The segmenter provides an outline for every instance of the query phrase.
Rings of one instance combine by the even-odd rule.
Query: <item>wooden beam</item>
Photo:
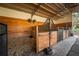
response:
[[[33,4],[15,4],[16,6],[14,7],[18,7],[26,9],[25,10],[29,9],[30,11],[30,8],[32,13],[33,9],[37,6]],[[46,10],[42,8],[39,8],[37,12],[38,13],[43,13],[43,14],[48,16],[49,17],[50,16],[51,17],[55,16],[53,15]],[[13,4],[13,6],[14,6],[14,5]],[[24,7],[23,8],[23,6],[24,6]]]
[[[57,14],[57,15],[61,17],[61,16],[63,16],[58,13],[57,12],[54,7],[51,7],[53,6],[49,4],[45,4],[48,6],[53,9],[51,10]]]
[[[42,4],[35,13],[35,15],[36,15],[47,18],[50,17],[54,18],[55,19],[62,17],[63,16],[59,13],[57,13],[56,9],[58,8],[55,6],[53,6],[53,4],[44,3],[46,4]],[[27,4],[23,3],[18,3],[20,4],[16,3],[15,4],[9,3],[5,4],[7,3],[3,4],[0,4],[1,7],[4,7],[16,10],[21,11],[26,13],[30,13],[31,14],[34,9],[38,6],[38,3],[33,3],[35,4],[29,3],[30,4],[26,3]],[[62,6],[63,6],[63,5],[62,4]]]
[[[27,13],[32,13],[33,7],[30,7],[32,6],[25,4],[27,5],[21,4],[0,4],[1,7],[3,7],[16,10],[19,11]],[[35,14],[42,17],[47,17],[47,14],[45,13],[46,14],[42,13],[39,12]],[[40,16],[40,14],[41,14],[41,15]]]
[[[38,10],[42,11],[45,12],[43,11],[47,12],[47,15],[48,13],[52,15],[53,18],[56,14],[50,10],[50,8],[44,4],[41,4],[39,9]],[[39,4],[34,4],[37,5]]]
[[[45,3],[46,4],[42,4],[41,3],[40,8],[42,8],[46,10],[50,13],[52,13],[54,19],[54,17],[61,17],[55,12],[54,12],[52,8],[51,8]],[[39,4],[35,3],[33,4],[37,5]]]
[[[46,4],[42,4],[40,7],[44,9],[45,9],[50,12],[55,16],[56,16],[56,13],[52,11],[50,7],[49,8]]]
[[[3,7],[16,10],[19,11],[31,13],[32,11],[31,12],[32,9],[31,8],[27,8],[27,11],[25,7],[24,9],[23,6],[19,5],[21,6],[19,6],[15,4],[8,4],[4,3],[6,4],[0,4],[1,7]]]

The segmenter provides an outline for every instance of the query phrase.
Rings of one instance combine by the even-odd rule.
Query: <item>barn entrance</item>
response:
[[[6,56],[7,54],[7,25],[5,25],[1,23],[0,24],[0,56]]]

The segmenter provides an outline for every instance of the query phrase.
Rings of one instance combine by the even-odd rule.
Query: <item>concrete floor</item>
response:
[[[68,56],[79,56],[79,39],[77,39],[75,43],[72,47],[68,54]]]
[[[54,52],[52,55],[55,56],[66,56],[70,50],[72,46],[73,46],[76,41],[76,38],[74,37],[70,37],[62,41],[57,44],[52,48]]]

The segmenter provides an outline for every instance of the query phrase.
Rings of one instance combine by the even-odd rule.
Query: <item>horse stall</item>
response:
[[[58,41],[57,39],[58,42],[65,39],[69,37],[71,32],[70,33],[70,29],[59,29],[57,33],[58,37],[57,35]]]
[[[61,42],[59,41],[63,40],[63,29],[58,29],[57,34],[57,42]]]
[[[42,25],[42,27],[40,26],[38,27],[37,25],[36,30],[36,52],[38,53],[44,49],[48,47],[49,47],[49,42],[52,47],[55,43],[56,45],[57,39],[57,31],[51,31],[51,39],[49,41],[49,33],[47,27],[43,27]]]
[[[24,55],[22,56],[27,55],[31,55],[31,52],[34,50],[35,46],[35,41],[32,35],[32,28],[30,27],[26,28],[25,30],[17,32],[8,32],[8,55],[10,56],[14,56],[19,55],[17,56]]]
[[[32,28],[36,28],[32,30],[36,31],[33,33],[35,38],[35,43],[36,41],[35,45],[36,43],[35,47],[36,45],[36,52],[39,53],[39,52],[44,50],[44,49],[49,47],[51,45],[52,46],[57,43],[63,40],[64,39],[68,38],[69,36],[69,32],[70,34],[69,29],[57,29],[59,30],[55,29],[51,29],[51,36],[50,34],[51,38],[49,38],[49,29],[47,25],[42,25],[44,26],[37,26]],[[49,43],[50,43],[50,44],[49,45]]]

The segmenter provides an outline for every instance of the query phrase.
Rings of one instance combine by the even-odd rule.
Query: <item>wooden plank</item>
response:
[[[38,37],[37,35],[38,39],[36,42],[37,42],[37,52],[39,52],[48,47],[49,47],[49,32],[41,32],[43,33],[38,33]],[[51,36],[50,42],[51,46],[52,46],[57,43],[57,31],[52,31]]]

